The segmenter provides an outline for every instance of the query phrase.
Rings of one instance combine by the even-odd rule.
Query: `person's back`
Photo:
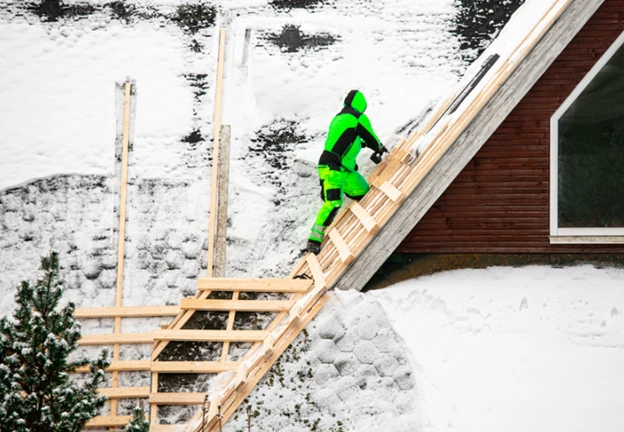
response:
[[[326,228],[331,224],[343,202],[343,194],[352,199],[359,200],[368,192],[369,186],[365,178],[357,172],[357,166],[356,159],[362,148],[362,143],[377,153],[381,154],[386,151],[373,129],[370,121],[364,113],[367,107],[367,102],[363,94],[357,90],[352,90],[346,97],[343,110],[333,118],[329,128],[324,150],[319,160],[318,169],[321,187],[321,197],[324,201],[312,228],[308,242],[307,251],[318,254],[324,237]]]

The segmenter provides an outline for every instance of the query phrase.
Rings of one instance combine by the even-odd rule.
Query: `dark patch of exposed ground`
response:
[[[263,163],[255,166],[259,166],[264,167],[262,175],[270,184],[274,185],[277,189],[273,202],[276,206],[280,205],[286,192],[286,188],[284,184],[286,180],[284,173],[292,169],[294,148],[298,145],[309,142],[310,138],[298,130],[298,122],[292,120],[278,119],[272,123],[261,128],[255,133],[255,138],[251,138],[251,143],[249,150],[251,157],[264,159]]]
[[[271,33],[266,36],[267,40],[280,48],[282,52],[286,52],[291,53],[303,50],[310,50],[317,51],[333,44],[339,40],[339,37],[327,33],[323,33],[308,35],[301,31],[300,26],[292,25],[285,25],[282,29],[280,33]]]
[[[278,119],[272,123],[259,129],[251,140],[250,152],[265,159],[266,163],[272,168],[276,170],[282,170],[289,169],[291,163],[292,155],[295,145],[309,142],[309,138],[298,130],[298,123],[292,120]]]
[[[320,6],[328,3],[328,0],[272,0],[269,4],[275,8],[275,9],[288,11],[292,9],[313,9]]]
[[[524,0],[455,0],[458,8],[458,13],[453,23],[454,25],[452,32],[458,36],[460,40],[460,47],[463,59],[470,63],[479,57],[493,39],[507,23],[513,14],[524,2]]]
[[[186,31],[193,34],[201,30],[214,26],[217,13],[214,6],[204,2],[199,3],[192,3],[182,4],[178,6],[174,15],[170,17],[170,20],[175,23],[181,28]]]
[[[26,10],[40,17],[43,21],[52,22],[63,20],[76,20],[84,18],[97,12],[105,12],[113,19],[129,24],[136,20],[163,19],[174,23],[187,33],[193,35],[204,29],[210,28],[214,26],[217,14],[216,7],[208,2],[185,3],[178,5],[173,13],[166,15],[153,6],[145,5],[138,6],[121,0],[116,0],[101,4],[92,4],[87,1],[69,4],[62,0],[41,0],[37,1],[28,1],[20,4],[18,8]],[[193,39],[190,48],[196,52],[200,52],[204,48],[197,40]]]

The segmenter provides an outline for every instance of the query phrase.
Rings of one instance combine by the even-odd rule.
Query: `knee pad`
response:
[[[329,201],[340,201],[341,197],[341,189],[335,188],[337,189],[328,189],[326,192],[326,200]]]

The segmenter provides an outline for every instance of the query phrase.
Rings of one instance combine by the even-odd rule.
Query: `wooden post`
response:
[[[231,128],[228,124],[221,127],[219,147],[219,155],[218,166],[219,168],[217,185],[217,217],[215,239],[214,264],[213,277],[225,278],[226,256],[227,226],[228,212],[229,169],[229,156],[231,133]]]
[[[132,84],[126,81],[125,86],[124,111],[121,174],[120,193],[119,216],[118,247],[117,274],[116,299],[115,307],[122,308],[123,281],[124,273],[125,241],[126,215],[127,191],[128,165],[129,141],[130,125],[130,106],[131,90]],[[115,319],[114,330],[115,335],[121,334],[121,317],[116,315]],[[118,362],[120,354],[120,346],[117,342],[113,347],[113,362]],[[117,416],[117,399],[111,399],[111,414],[113,417]],[[116,370],[112,372],[112,388],[118,387],[118,376],[119,372]]]
[[[222,94],[224,63],[226,32],[225,27],[221,27],[219,35],[219,47],[215,95],[214,114],[213,165],[212,169],[211,196],[208,236],[207,277],[212,277],[214,269],[215,243],[217,231],[217,211],[219,200],[219,190],[218,186],[219,168],[219,159],[221,124]],[[173,320],[170,327],[175,328],[181,328],[192,315],[195,311],[185,311]],[[155,343],[152,353],[152,359],[155,360],[169,342],[165,341]],[[151,404],[150,415],[150,421],[152,425],[156,425],[157,421],[157,404]],[[152,375],[152,393],[157,393],[158,389],[158,373],[154,372]],[[197,294],[196,298],[205,299],[209,294],[204,292]]]
[[[211,199],[210,216],[208,238],[208,246],[207,277],[213,277],[214,255],[218,198],[219,147],[221,122],[222,92],[225,46],[226,29],[223,26],[220,31],[218,60],[214,112],[214,130],[213,153],[213,163],[211,189]]]

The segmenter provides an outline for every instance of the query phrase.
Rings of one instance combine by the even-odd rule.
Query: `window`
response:
[[[550,231],[552,243],[576,243],[595,242],[599,243],[624,242],[624,33],[618,39],[598,62],[551,119],[551,224]]]

